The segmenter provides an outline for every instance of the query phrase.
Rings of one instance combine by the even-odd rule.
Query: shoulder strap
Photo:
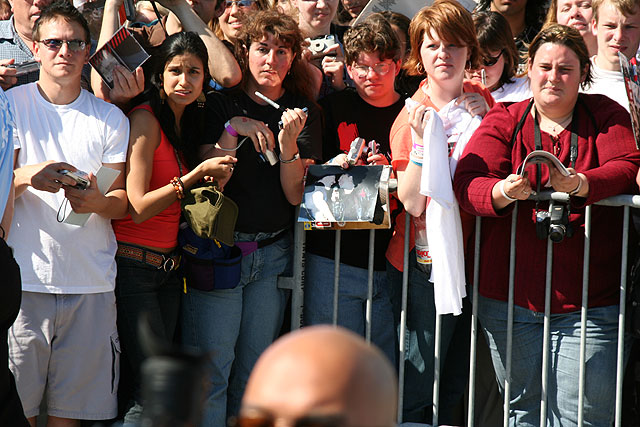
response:
[[[511,142],[511,144],[512,148],[515,143],[518,134],[521,130],[523,126],[526,119],[530,112],[534,102],[533,98],[532,98],[529,103],[524,113],[520,119],[512,135]]]

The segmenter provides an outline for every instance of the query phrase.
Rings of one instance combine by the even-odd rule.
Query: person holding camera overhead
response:
[[[303,38],[295,21],[290,17],[275,11],[258,11],[247,18],[236,42],[236,55],[243,72],[243,80],[238,90],[212,94],[208,102],[212,136],[222,135],[216,149],[219,154],[233,154],[237,159],[233,175],[225,187],[225,194],[238,205],[239,210],[234,235],[235,243],[242,248],[241,275],[239,284],[233,288],[204,291],[188,288],[183,297],[182,324],[183,343],[211,353],[210,376],[207,380],[210,391],[206,401],[203,426],[224,427],[228,416],[237,414],[249,374],[258,357],[279,334],[283,320],[286,298],[285,290],[277,288],[278,276],[285,275],[291,268],[292,249],[291,227],[294,222],[295,207],[302,199],[304,166],[307,159],[321,159],[322,129],[319,108],[311,101],[308,70],[301,58]]]
[[[140,368],[145,357],[138,334],[139,316],[146,311],[155,335],[168,341],[173,341],[178,317],[182,279],[176,272],[180,262],[176,250],[181,207],[180,200],[188,189],[205,177],[216,178],[223,184],[231,175],[236,160],[230,156],[210,158],[201,162],[198,147],[193,141],[209,141],[209,148],[216,140],[207,140],[205,97],[203,91],[210,79],[207,64],[208,56],[206,46],[195,32],[180,32],[168,37],[161,45],[152,79],[153,86],[146,102],[132,109],[130,116],[131,130],[129,151],[127,161],[127,184],[130,216],[112,222],[118,243],[116,288],[117,320],[124,360],[130,369],[132,390],[119,390],[131,398],[125,416],[125,425],[138,423],[142,412]]]
[[[577,425],[578,389],[576,370],[579,363],[581,304],[582,297],[585,206],[617,194],[638,192],[635,182],[640,156],[635,144],[628,112],[617,103],[602,95],[579,94],[580,86],[590,81],[590,63],[587,48],[579,32],[572,28],[555,24],[541,31],[530,45],[528,69],[533,99],[513,104],[498,104],[488,113],[468,144],[454,175],[454,190],[462,208],[473,215],[483,216],[480,255],[479,288],[479,319],[488,341],[498,382],[504,394],[507,333],[510,232],[514,207],[517,203],[515,284],[510,419],[520,426],[535,426],[540,424],[541,380],[547,246],[546,234],[553,231],[552,239],[562,241],[553,244],[550,334],[551,339],[547,418],[552,425]],[[586,368],[584,418],[585,424],[602,426],[612,424],[614,406],[622,232],[622,209],[592,206],[591,248],[589,263],[589,289],[586,352]],[[520,176],[515,172],[532,150],[545,150],[555,155],[569,170],[569,176],[564,176],[553,165],[528,166]],[[562,208],[565,214],[540,222],[546,215],[548,203],[528,200],[531,195],[546,188],[569,194],[569,203],[556,202],[553,209]],[[467,259],[468,267],[474,264],[472,256]]]

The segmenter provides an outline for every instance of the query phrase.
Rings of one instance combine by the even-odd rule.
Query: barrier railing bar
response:
[[[292,329],[299,329],[302,325],[302,321],[304,301],[304,292],[305,252],[304,248],[305,242],[305,235],[303,222],[294,224],[294,243],[293,266],[293,277],[291,306],[291,325]]]
[[[512,216],[510,237],[509,262],[509,277],[507,325],[506,371],[504,389],[504,404],[503,423],[504,427],[508,427],[509,423],[510,405],[511,372],[512,366],[513,327],[514,294],[515,272],[516,246],[516,231],[519,202],[516,202],[513,209]]]
[[[585,211],[584,242],[583,269],[583,284],[582,291],[581,314],[580,344],[579,363],[578,406],[578,426],[582,427],[584,423],[584,392],[585,380],[586,358],[586,330],[588,306],[589,271],[590,249],[591,223],[591,206],[586,206]]]
[[[374,228],[369,231],[369,247],[368,270],[368,291],[365,311],[366,333],[366,340],[369,344],[371,341],[371,331],[372,327],[371,322],[373,292],[374,263],[375,232]]]
[[[548,378],[549,356],[550,339],[551,283],[552,278],[553,244],[550,238],[547,236],[547,253],[546,268],[545,291],[545,307],[544,318],[543,341],[542,368],[541,400],[540,419],[540,427],[546,427],[547,423],[547,418]],[[553,198],[548,210],[552,212]],[[563,194],[568,197],[566,193]]]
[[[474,256],[473,279],[472,302],[471,332],[470,355],[469,382],[469,391],[468,414],[467,427],[474,427],[475,411],[475,385],[477,337],[478,332],[477,325],[478,297],[479,293],[478,289],[479,279],[480,251],[481,227],[481,217],[477,216],[475,223],[475,239]]]
[[[341,230],[337,229],[335,235],[335,246],[334,251],[335,255],[334,266],[334,283],[333,306],[333,316],[332,323],[335,327],[337,325],[338,317],[339,287],[340,258],[341,252]]]
[[[628,244],[630,220],[630,208],[626,204],[623,211],[623,225],[622,248],[621,273],[620,300],[619,304],[620,308],[619,314],[618,333],[618,349],[616,371],[616,397],[615,420],[615,427],[621,427],[622,411],[622,392],[624,368],[624,344],[625,328],[626,306],[627,278],[628,254]]]
[[[400,323],[398,336],[399,336],[399,353],[398,398],[398,402],[397,406],[398,410],[397,416],[398,424],[403,423],[403,407],[404,385],[405,359],[405,348],[406,344],[405,340],[406,330],[406,316],[408,297],[409,256],[410,227],[411,223],[411,217],[409,213],[405,211],[405,220],[403,258],[402,292],[401,303]]]
[[[439,406],[439,390],[441,367],[440,354],[441,356],[441,337],[442,315],[436,314],[435,318],[434,347],[434,371],[432,408],[433,412],[432,421],[432,426],[438,426]]]

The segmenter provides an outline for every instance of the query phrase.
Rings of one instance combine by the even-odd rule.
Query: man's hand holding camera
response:
[[[89,186],[84,189],[78,186],[78,182],[72,179],[73,183],[71,184],[64,184],[62,188],[65,190],[65,195],[75,213],[96,213],[103,212],[106,208],[109,202],[108,198],[99,191],[96,178],[92,173],[88,173],[88,178],[90,183]],[[65,178],[70,178],[66,175]]]
[[[16,75],[17,71],[15,68],[7,67],[7,65],[14,64],[14,59],[7,59],[5,60],[0,60],[0,87],[6,91],[17,83],[17,79]]]

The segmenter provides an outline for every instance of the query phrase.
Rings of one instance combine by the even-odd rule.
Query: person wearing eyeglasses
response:
[[[447,144],[450,162],[456,161],[478,122],[495,103],[491,95],[481,84],[465,79],[465,72],[478,67],[480,53],[471,14],[455,0],[436,0],[433,4],[420,10],[412,20],[409,29],[411,50],[405,66],[410,74],[424,76],[419,88],[411,98],[414,102],[400,112],[393,125],[390,134],[392,165],[398,180],[397,197],[413,218],[423,217],[427,208],[428,198],[420,192],[427,137],[423,124],[423,117],[428,107],[446,124],[439,144]],[[409,235],[405,236],[405,211],[397,216],[394,233],[386,254],[388,262],[387,271],[391,285],[396,325],[400,323],[400,315],[405,237],[409,239],[409,251],[407,333],[405,343],[405,388],[403,410],[403,422],[431,423],[434,362],[433,347],[422,344],[435,338],[436,299],[435,286],[430,280],[433,260],[423,256],[424,269],[418,267],[415,246],[415,230],[417,221],[413,219]],[[449,418],[465,387],[467,362],[462,355],[469,353],[465,347],[469,342],[469,336],[455,331],[464,331],[466,310],[459,316],[454,316],[452,310],[442,316],[441,356],[444,364],[456,357],[463,357],[441,378],[440,411],[440,422],[451,425],[456,421]],[[425,220],[427,233],[440,227]],[[456,239],[462,232],[457,229],[447,239]]]
[[[259,359],[249,378],[246,391],[243,397],[241,413],[229,423],[230,427],[274,427],[278,426],[315,427],[396,427],[397,380],[393,367],[379,350],[367,344],[362,338],[343,328],[328,326],[314,326],[304,328],[281,337],[268,348]]]
[[[346,31],[344,42],[347,69],[356,89],[347,89],[330,95],[320,100],[325,119],[323,146],[323,161],[344,167],[351,142],[357,137],[363,137],[368,144],[372,141],[378,144],[377,153],[368,155],[366,165],[389,165],[390,148],[388,135],[395,118],[403,107],[405,98],[394,90],[394,81],[401,68],[399,41],[389,23],[380,14],[372,14],[365,21]],[[365,309],[367,297],[369,230],[351,230],[341,244],[340,284],[338,304],[338,324],[361,335],[365,335]],[[306,233],[306,244],[304,320],[306,324],[332,323],[334,276],[325,273],[334,269],[335,231],[321,231]],[[396,342],[389,288],[386,276],[385,252],[393,230],[379,230],[375,232],[374,288],[371,323],[372,327],[371,339],[395,365]]]
[[[25,74],[18,75],[18,70],[7,66],[11,64],[18,64],[33,60],[33,38],[32,34],[33,26],[42,9],[52,2],[49,0],[12,0],[11,5],[14,15],[8,20],[0,21],[0,87],[6,90],[14,86],[37,81],[39,73],[35,70]]]
[[[8,242],[14,249],[16,258],[22,269],[22,302],[19,314],[9,334],[10,367],[15,376],[25,414],[33,426],[44,400],[50,426],[80,425],[78,420],[103,420],[116,416],[120,347],[116,323],[115,286],[117,245],[110,219],[126,216],[128,206],[125,188],[125,164],[128,145],[129,121],[117,107],[100,100],[81,87],[81,72],[89,57],[89,27],[82,15],[67,0],[54,2],[42,11],[34,26],[34,56],[41,64],[39,81],[13,88],[6,93],[14,116],[14,158],[15,210]],[[118,172],[115,180],[104,189],[99,189],[96,174],[102,165]],[[76,214],[90,214],[83,226],[63,222],[69,206]],[[77,181],[66,172],[87,172],[90,185],[84,189],[76,187]]]
[[[265,0],[221,0],[224,5],[224,10],[220,16],[212,21],[215,34],[233,51],[233,43],[241,29],[244,21],[248,14],[252,13],[258,10],[267,10],[268,6]]]
[[[531,97],[531,91],[529,87],[529,79],[525,76],[517,77],[516,72],[518,64],[518,53],[508,23],[504,17],[496,11],[475,12],[473,16],[476,32],[482,55],[479,69],[471,71],[467,74],[471,79],[481,83],[488,89],[496,102],[517,102]],[[484,82],[482,75],[484,70]]]

